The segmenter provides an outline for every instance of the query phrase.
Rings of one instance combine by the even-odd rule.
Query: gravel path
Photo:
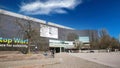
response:
[[[6,61],[8,62],[4,61],[6,62],[0,62],[0,68],[40,68],[43,66],[47,65],[54,64],[58,63],[57,59],[49,58],[48,59],[44,59],[38,60],[39,59],[35,60],[28,60],[14,61]],[[34,66],[35,67],[33,67],[33,66]]]

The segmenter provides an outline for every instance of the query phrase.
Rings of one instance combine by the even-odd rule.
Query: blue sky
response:
[[[51,22],[66,26],[74,28],[78,30],[89,29],[94,29],[99,30],[103,28],[106,28],[111,36],[118,38],[118,36],[120,32],[119,28],[120,24],[120,0],[0,0],[0,8],[17,13],[33,17],[48,21],[49,22]]]

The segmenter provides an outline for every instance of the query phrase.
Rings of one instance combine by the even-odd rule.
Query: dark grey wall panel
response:
[[[22,38],[22,36],[24,33],[24,32],[21,27],[17,24],[16,25],[16,21],[22,24],[23,25],[25,26],[23,27],[27,27],[26,30],[28,27],[28,22],[30,22],[30,21],[18,18],[16,18],[14,17],[1,14],[0,15],[0,37],[3,37],[10,38],[18,37]],[[61,40],[67,40],[67,36],[71,33],[74,33],[78,35],[79,36],[89,36],[91,41],[93,40],[93,41],[97,39],[98,39],[98,32],[95,30],[75,30],[60,28],[58,26],[58,39]],[[40,33],[40,24],[36,22],[33,22],[32,20],[31,26],[32,28],[37,30],[38,33]],[[48,39],[45,41],[41,41],[41,45],[45,44],[46,42],[48,46],[48,44],[49,38],[40,38],[43,39]]]

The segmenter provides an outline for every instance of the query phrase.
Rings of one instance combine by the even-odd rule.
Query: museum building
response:
[[[8,11],[1,9],[0,10],[0,48],[7,47],[7,46],[1,44],[7,44],[5,45],[11,44],[11,46],[16,43],[16,45],[23,45],[20,47],[27,45],[28,41],[26,35],[31,35],[29,36],[33,37],[31,41],[31,46],[37,46],[38,50],[43,49],[53,49],[57,52],[61,52],[70,49],[76,49],[76,47],[75,42],[77,41],[83,44],[85,44],[80,48],[90,48],[90,42],[98,39],[98,31],[96,30],[79,30],[72,28],[57,24],[51,22],[47,22],[47,21],[23,15]]]

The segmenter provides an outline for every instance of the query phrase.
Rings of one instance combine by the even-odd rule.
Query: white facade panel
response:
[[[45,25],[40,25],[40,36],[45,37],[52,38],[56,38],[57,40],[58,36],[58,28]]]

